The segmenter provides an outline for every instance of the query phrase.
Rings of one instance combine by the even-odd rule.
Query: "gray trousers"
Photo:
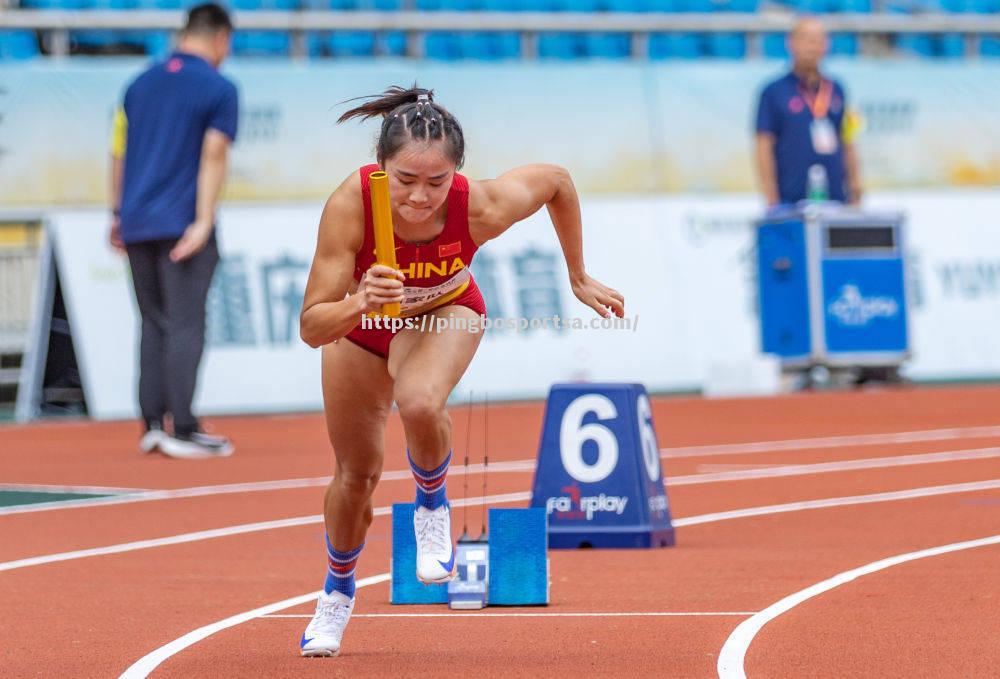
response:
[[[200,425],[191,410],[205,339],[206,300],[219,257],[217,244],[214,236],[204,249],[189,259],[178,263],[171,262],[168,255],[177,240],[159,240],[128,245],[127,250],[141,322],[139,400],[142,416],[148,426],[152,423],[163,423],[166,413],[172,414],[175,435],[184,436],[198,429]]]

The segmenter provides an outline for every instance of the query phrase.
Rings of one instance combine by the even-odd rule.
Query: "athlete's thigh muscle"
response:
[[[392,402],[392,381],[388,373],[385,360],[346,340],[324,346],[322,357],[322,377],[326,424],[338,465],[347,465],[360,472],[362,467],[371,473],[381,470],[384,441],[384,427]]]

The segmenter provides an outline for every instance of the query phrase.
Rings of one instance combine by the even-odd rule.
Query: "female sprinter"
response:
[[[553,165],[528,165],[509,171],[493,181],[471,181],[457,173],[464,161],[464,132],[455,117],[433,101],[431,90],[393,88],[341,116],[340,121],[381,117],[376,164],[364,167],[350,176],[332,193],[321,216],[317,248],[305,294],[301,322],[301,337],[311,347],[322,347],[322,370],[326,423],[336,458],[336,470],[325,496],[328,566],[324,592],[300,642],[302,656],[336,656],[354,604],[354,572],[373,514],[371,498],[383,468],[383,431],[393,400],[397,405],[407,440],[409,461],[416,484],[417,577],[425,583],[445,583],[454,576],[454,553],[444,481],[451,458],[451,422],[444,404],[475,355],[482,334],[452,327],[441,332],[360,327],[362,316],[389,303],[401,302],[403,317],[425,314],[478,321],[485,312],[484,301],[468,269],[476,249],[542,208],[547,206],[566,261],[573,292],[579,300],[603,316],[624,315],[624,297],[589,276],[584,269],[580,206],[568,171]],[[380,168],[388,173],[398,270],[375,264],[369,175]]]

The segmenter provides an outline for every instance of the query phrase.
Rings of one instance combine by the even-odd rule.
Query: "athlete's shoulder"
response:
[[[351,211],[350,208],[356,208],[359,213],[363,214],[363,207],[361,199],[362,195],[362,184],[361,177],[363,168],[353,172],[344,179],[341,183],[331,194],[327,202],[328,207],[332,206],[338,209]]]
[[[491,188],[491,180],[472,180],[466,179],[466,189],[468,196],[468,220],[470,224],[481,224],[491,218],[495,213],[493,207],[494,197]]]
[[[360,249],[364,236],[364,208],[361,195],[360,171],[355,171],[348,176],[330,195],[324,207],[320,223],[320,240],[332,243],[338,242],[356,252]]]

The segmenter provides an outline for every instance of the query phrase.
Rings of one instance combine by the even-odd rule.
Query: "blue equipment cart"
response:
[[[807,369],[818,366],[834,368],[899,366],[910,354],[906,270],[903,241],[903,217],[899,214],[874,214],[831,203],[811,203],[773,212],[757,223],[758,271],[762,351],[779,356],[785,369]]]

